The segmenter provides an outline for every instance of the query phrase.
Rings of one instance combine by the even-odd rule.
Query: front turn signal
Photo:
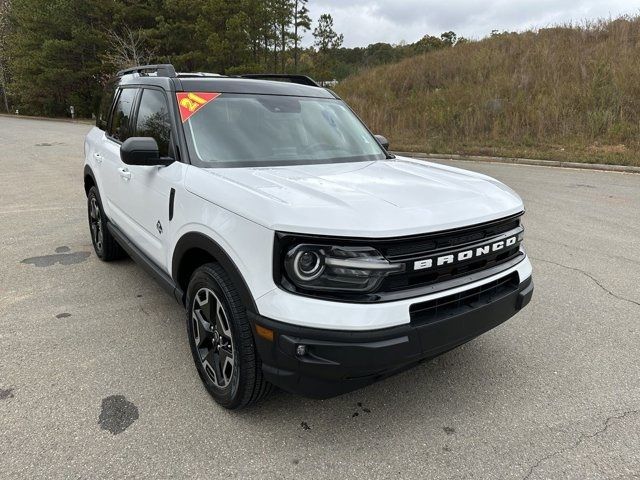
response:
[[[256,324],[255,327],[257,335],[262,338],[268,341],[273,342],[274,338],[274,331]]]

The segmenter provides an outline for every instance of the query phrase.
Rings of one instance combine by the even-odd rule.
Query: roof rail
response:
[[[245,74],[241,75],[238,75],[238,77],[250,79],[272,80],[276,80],[287,81],[293,83],[310,86],[321,87],[313,79],[309,77],[304,75],[292,74]]]
[[[156,65],[146,65],[133,67],[121,70],[117,74],[117,76],[136,73],[140,74],[147,73],[153,73],[155,72],[158,77],[168,77],[173,78],[177,76],[173,65],[169,64],[158,64]]]
[[[207,77],[221,77],[222,75],[216,73],[204,72],[179,72],[178,74],[177,72],[177,77],[182,78],[186,78]]]

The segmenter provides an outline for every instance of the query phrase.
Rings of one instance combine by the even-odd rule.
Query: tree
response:
[[[9,0],[0,0],[0,89],[2,92],[4,104],[6,111],[9,112],[8,94],[7,90],[8,74],[8,63],[9,59],[7,50],[8,38],[10,34],[10,28],[11,26],[9,17],[11,4]]]
[[[251,62],[247,67],[248,71],[253,72],[258,70],[262,59],[262,42],[266,11],[268,6],[267,2],[260,0],[242,0],[242,9],[248,17],[248,22],[246,28],[247,37],[250,45],[251,57]]]
[[[413,45],[414,52],[419,54],[442,48],[444,47],[444,41],[440,38],[430,35],[426,35]]]
[[[341,47],[344,39],[342,34],[337,34],[334,29],[333,19],[330,14],[322,14],[319,19],[318,25],[314,30],[313,35],[315,39],[314,45],[317,47],[319,52],[326,53],[330,51]]]
[[[454,46],[455,45],[457,41],[457,37],[456,33],[452,31],[448,31],[441,34],[441,40],[446,44],[450,46]]]
[[[331,80],[331,67],[334,62],[331,55],[336,49],[340,48],[343,42],[344,38],[342,34],[337,34],[334,28],[332,15],[328,14],[322,14],[319,19],[317,27],[313,30],[313,35],[315,39],[314,45],[317,49],[316,74],[320,80]]]
[[[299,42],[302,40],[301,31],[307,31],[311,29],[311,20],[309,15],[309,11],[307,7],[308,0],[295,0],[294,17],[293,23],[294,27],[293,39],[294,43],[294,49],[293,53],[294,59],[294,72],[298,73]]]
[[[179,0],[191,6],[191,10],[183,12],[188,16],[193,15],[186,21],[180,17],[181,8],[167,18],[171,25],[185,32],[186,36],[181,39],[179,55],[185,56],[191,60],[187,66],[187,70],[211,71],[222,74],[232,73],[240,67],[252,63],[251,40],[249,33],[250,25],[249,16],[243,11],[244,3],[236,0]],[[162,32],[165,38],[172,38],[175,33],[170,30]],[[167,61],[174,61],[170,56]]]
[[[93,0],[0,0],[0,108],[7,110],[11,102],[25,114],[66,115],[70,105],[74,106],[78,115],[87,117],[96,111],[104,81],[120,69],[146,63],[171,63],[180,71],[209,71],[227,74],[250,72],[301,70],[308,74],[318,72],[324,79],[342,78],[354,70],[360,54],[351,55],[352,49],[345,49],[344,59],[337,62],[343,38],[334,31],[331,15],[323,15],[314,33],[317,49],[300,47],[302,33],[311,29],[307,0],[131,0],[115,1]]]
[[[13,25],[9,41],[10,66],[12,73],[10,88],[14,99],[24,112],[43,115],[65,115],[70,105],[75,105],[78,116],[89,116],[97,100],[98,86],[97,80],[102,69],[98,54],[104,50],[104,39],[97,29],[103,22],[104,9],[100,7],[99,0],[12,0],[11,17]]]
[[[142,29],[133,30],[129,26],[125,25],[118,31],[112,30],[107,30],[108,50],[103,58],[108,64],[113,65],[116,69],[120,69],[134,66],[151,64],[155,51],[148,46],[147,37]]]
[[[373,66],[392,62],[398,59],[398,48],[386,43],[378,43],[374,44],[367,46],[364,52],[364,57],[362,61],[366,66]]]
[[[149,39],[158,47],[157,56],[158,61],[171,63],[180,71],[190,71],[205,70],[210,67],[208,53],[204,47],[202,28],[198,23],[198,19],[201,15],[204,4],[204,0],[173,0],[163,2],[161,8],[156,12],[154,28]]]
[[[289,31],[294,15],[294,7],[295,3],[291,0],[274,0],[274,12],[275,24],[274,26],[278,34],[278,39],[280,54],[281,72],[284,73],[286,61],[285,53],[291,39]]]

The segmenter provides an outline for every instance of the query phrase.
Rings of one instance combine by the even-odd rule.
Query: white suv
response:
[[[342,100],[307,77],[283,75],[227,77],[210,74],[177,74],[170,64],[125,69],[108,85],[95,126],[86,137],[84,177],[91,234],[97,256],[108,262],[126,253],[144,266],[187,309],[187,331],[197,369],[209,393],[225,408],[243,407],[266,395],[273,385],[311,397],[325,398],[358,388],[458,346],[509,319],[529,302],[533,289],[531,265],[521,246],[523,203],[514,191],[490,177],[446,166],[392,156],[383,137],[373,135]]]

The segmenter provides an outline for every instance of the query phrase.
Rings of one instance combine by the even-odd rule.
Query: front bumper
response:
[[[416,319],[407,324],[385,329],[365,331],[343,331],[301,327],[276,321],[254,314],[250,314],[257,348],[262,360],[264,374],[267,380],[285,390],[313,398],[329,398],[364,386],[405,369],[423,360],[435,357],[464,343],[499,325],[514,315],[530,301],[533,293],[533,283],[530,276],[523,281],[482,296],[478,294],[463,304],[459,302],[451,307],[434,307],[436,314],[425,320]],[[273,341],[267,340],[256,333],[256,324],[274,332]],[[304,345],[307,351],[303,356],[297,355],[298,345]],[[439,308],[445,313],[437,313]]]

